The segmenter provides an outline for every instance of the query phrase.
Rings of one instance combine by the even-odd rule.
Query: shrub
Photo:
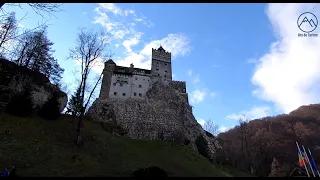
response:
[[[33,114],[34,108],[33,110],[33,105],[31,97],[31,89],[29,88],[25,88],[25,90],[21,93],[19,93],[13,96],[10,101],[6,107],[6,110],[8,114],[19,116],[30,116]]]
[[[54,93],[50,99],[46,102],[44,104],[40,109],[38,113],[40,117],[42,117],[49,120],[57,120],[60,116],[60,107],[59,109],[60,103],[59,105],[58,98],[59,98],[57,93]]]

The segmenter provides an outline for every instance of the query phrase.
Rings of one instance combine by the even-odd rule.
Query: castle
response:
[[[147,92],[152,86],[155,82],[160,81],[169,83],[177,92],[188,100],[188,96],[186,92],[186,85],[185,81],[172,81],[172,72],[171,57],[171,53],[164,50],[162,46],[157,49],[152,49],[152,57],[151,70],[136,68],[131,63],[130,67],[117,66],[115,62],[111,59],[105,62],[105,66],[103,72],[103,76],[99,98],[99,99],[112,98],[144,98]]]

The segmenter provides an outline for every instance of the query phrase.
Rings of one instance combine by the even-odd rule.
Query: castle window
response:
[[[126,96],[126,93],[123,93],[123,96]]]
[[[114,95],[117,95],[117,92],[114,92]]]
[[[120,84],[121,88],[123,85],[124,84]]]
[[[134,96],[138,95],[136,94],[138,93],[134,92]]]
[[[113,86],[116,86],[116,83],[113,83]]]
[[[139,97],[143,96],[141,95],[143,94],[139,93]]]
[[[167,73],[167,71],[164,72]]]
[[[156,63],[159,64],[159,62]]]
[[[157,75],[160,76],[160,74]]]
[[[165,66],[167,66],[167,63],[165,63]]]
[[[142,88],[142,85],[139,85],[139,88]]]
[[[166,78],[166,75],[163,76]]]
[[[159,69],[157,69],[155,70],[159,71]]]

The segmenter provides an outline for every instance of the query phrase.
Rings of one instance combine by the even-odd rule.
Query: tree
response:
[[[100,59],[106,60],[106,59],[110,58],[111,54],[107,52],[107,48],[109,40],[109,35],[103,32],[99,33],[94,33],[85,29],[80,29],[77,39],[77,43],[76,47],[70,50],[70,58],[74,60],[78,61],[81,67],[80,74],[81,75],[80,84],[78,87],[80,92],[80,99],[81,109],[77,125],[77,136],[75,142],[76,146],[81,146],[83,143],[82,139],[84,126],[84,115],[87,109],[88,105],[96,87],[99,83],[102,76],[102,71],[98,79],[92,88],[88,91],[89,81],[89,76],[92,69],[99,60]]]
[[[243,154],[244,152],[245,158],[247,154],[248,144],[248,140],[247,142],[248,136],[248,122],[249,122],[248,118],[246,118],[243,114],[242,117],[238,120],[239,124],[239,135],[241,139],[241,149]]]
[[[28,4],[34,11],[35,12],[40,15],[43,16],[43,12],[49,13],[49,15],[52,15],[52,13],[57,12],[61,10],[60,7],[63,4],[59,3],[28,3]],[[20,3],[7,3],[8,4],[6,5],[13,6],[19,6],[21,9]],[[0,8],[1,10],[4,4],[7,4],[3,2],[1,3],[0,4]]]
[[[19,37],[25,35],[34,31],[42,28],[46,23],[46,22],[40,25],[21,34],[17,33],[18,29],[17,25],[20,21],[24,19],[27,14],[21,19],[18,22],[15,18],[15,14],[13,13],[8,13],[4,11],[3,6],[5,3],[1,2],[0,5],[0,13],[1,11],[0,18],[0,48],[1,52],[0,56],[4,56],[4,52],[7,53],[12,53],[11,51],[11,47],[15,47],[16,40],[17,41],[19,41]],[[61,10],[60,7],[63,4],[55,3],[28,3],[28,4],[33,10],[35,12],[39,15],[43,17],[43,12],[47,13],[51,16],[52,14]],[[21,8],[21,3],[6,3],[7,5],[12,6],[17,6]],[[9,47],[5,46],[4,45],[9,42],[10,42],[10,46]]]
[[[47,37],[46,25],[39,30],[34,32],[28,33],[24,35],[19,38],[19,42],[16,46],[14,52],[15,52],[14,56],[15,58],[14,62],[21,66],[24,66],[34,71],[41,72],[53,82],[56,84],[58,84],[61,78],[61,74],[63,73],[64,69],[61,68],[52,54],[55,50],[52,50],[53,43]]]
[[[80,92],[81,94],[81,89],[82,88],[78,87],[75,93],[71,97],[68,103],[67,112],[65,113],[72,113],[70,114],[74,117],[79,117],[80,115],[81,110],[82,108]]]
[[[219,128],[220,128],[218,124],[215,124],[214,121],[208,120],[209,121],[205,121],[204,128],[203,126],[204,130],[205,130],[213,135],[215,135],[215,136],[219,134]]]
[[[17,32],[17,22],[15,17],[15,13],[12,12],[2,20],[0,22],[0,48],[2,49],[4,44],[10,40],[10,39],[14,38]]]

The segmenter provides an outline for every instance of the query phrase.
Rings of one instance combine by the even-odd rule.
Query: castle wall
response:
[[[110,88],[109,97],[114,98],[144,98],[147,91],[149,89],[150,77],[143,75],[129,75],[117,74],[113,74],[111,79],[111,83]]]
[[[179,95],[183,96],[186,100],[188,103],[188,94],[186,92],[186,82],[184,81],[170,81],[169,85],[174,89],[175,89],[175,90]]]
[[[186,93],[186,82],[184,81],[171,81],[170,83],[170,87],[171,86],[180,93]]]

